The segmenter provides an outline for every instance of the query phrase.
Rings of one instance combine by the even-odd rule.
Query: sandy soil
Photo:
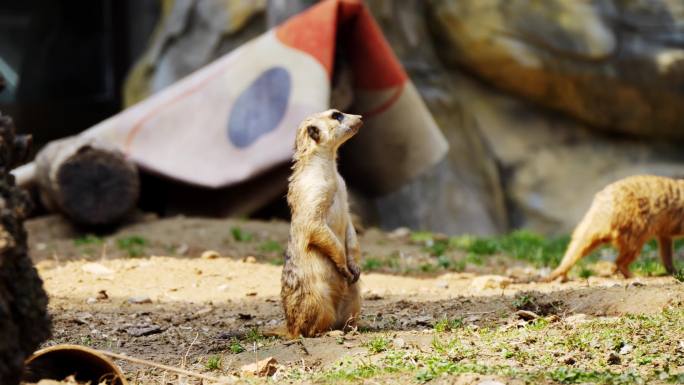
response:
[[[328,336],[290,343],[274,339],[254,338],[254,330],[262,330],[281,322],[279,300],[280,256],[274,244],[287,242],[287,223],[179,218],[159,220],[149,217],[141,223],[131,224],[108,236],[88,238],[54,216],[30,221],[27,225],[32,253],[51,299],[50,308],[54,321],[53,338],[45,344],[76,343],[121,353],[216,376],[229,376],[233,382],[240,379],[240,366],[272,355],[284,369],[296,367],[307,373],[323,372],[337,365],[341,358],[368,355],[367,341],[379,335],[399,338],[418,351],[430,350],[434,337],[433,325],[440,319],[462,319],[465,324],[494,328],[507,325],[516,311],[515,300],[521,293],[534,299],[535,311],[541,315],[562,319],[574,314],[585,314],[590,317],[610,317],[631,314],[656,314],[667,308],[684,306],[684,286],[671,277],[639,278],[628,280],[609,277],[550,284],[518,283],[500,275],[489,277],[472,271],[423,274],[419,275],[364,273],[362,279],[364,297],[363,316],[368,332]],[[372,229],[360,237],[365,256],[399,251],[407,254],[421,253],[419,247]],[[184,382],[171,373],[121,361],[121,366],[134,384],[178,384]],[[131,257],[129,247],[119,241],[132,236],[144,239],[140,257]],[[459,383],[481,383],[486,377],[464,374],[453,379]],[[411,376],[400,374],[386,379],[399,383],[416,383]],[[220,370],[206,364],[211,356],[221,356]],[[221,256],[209,259],[199,257],[207,249],[217,251]],[[234,354],[229,349],[238,342],[246,351]]]

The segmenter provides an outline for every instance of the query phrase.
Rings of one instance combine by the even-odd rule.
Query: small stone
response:
[[[254,256],[246,256],[243,260],[244,263],[256,263],[257,260],[256,259]]]
[[[97,295],[96,298],[96,299],[101,301],[103,300],[107,300],[109,297],[106,291],[107,290],[100,290]]]
[[[418,325],[429,325],[433,319],[433,317],[428,315],[422,315],[424,316],[419,316],[414,319],[414,322]]]
[[[611,352],[607,360],[608,364],[613,365],[618,365],[621,363],[621,359],[618,355],[613,352]]]
[[[113,275],[114,271],[99,263],[86,263],[80,268],[84,271],[91,274],[100,276],[105,275]]]
[[[227,291],[229,289],[229,285],[227,284],[222,284],[217,287],[217,290],[223,292],[223,291]]]
[[[201,259],[203,259],[207,260],[220,258],[221,256],[217,251],[211,250],[205,250],[201,255]]]
[[[175,250],[175,252],[176,254],[181,256],[186,255],[189,249],[189,246],[186,244],[180,244]]]
[[[149,296],[143,296],[145,295],[141,296],[136,296],[128,298],[128,302],[132,304],[148,304],[153,302]]]
[[[448,289],[449,286],[447,282],[445,281],[437,281],[435,284],[436,287],[440,289]]]
[[[586,323],[590,321],[587,315],[582,313],[578,313],[569,316],[564,319],[564,322],[568,324],[568,325],[575,326],[580,325]]]
[[[126,329],[126,332],[130,335],[136,337],[146,336],[160,333],[163,331],[160,326],[156,325],[147,325],[149,326],[135,327]]]
[[[332,330],[327,333],[327,336],[334,337],[340,337],[344,335],[343,331],[339,330]]]
[[[255,363],[248,364],[241,367],[242,374],[247,375],[253,375],[261,377],[272,376],[277,370],[277,361],[274,357],[269,357]]]
[[[629,288],[642,287],[646,285],[642,282],[638,281],[632,281],[634,282],[630,282],[627,286]]]
[[[626,344],[620,349],[619,353],[620,355],[624,355],[628,354],[632,352],[634,348],[633,345],[627,344]]]
[[[563,362],[567,365],[574,365],[576,362],[575,358],[574,358],[570,356],[568,358],[567,356]]]
[[[400,338],[394,338],[392,342],[393,346],[398,349],[403,349],[406,345],[406,343],[404,339]]]
[[[471,288],[477,291],[482,291],[488,289],[502,289],[508,286],[512,283],[511,279],[507,277],[495,275],[485,275],[474,278],[471,284]]]
[[[373,301],[383,299],[383,298],[380,294],[373,292],[366,292],[364,296],[365,301],[366,300]]]
[[[92,304],[97,303],[97,299],[93,297],[90,297],[86,299],[86,303],[88,304]]]
[[[396,240],[409,239],[407,238],[411,235],[411,231],[409,228],[405,227],[399,227],[387,234],[390,239]]]
[[[258,293],[256,292],[248,292],[247,291],[246,296],[257,296]]]
[[[212,306],[208,306],[206,307],[201,309],[196,312],[195,311],[195,316],[200,317],[207,314],[211,313],[214,309]]]
[[[516,315],[521,319],[528,321],[540,318],[541,317],[537,314],[533,312],[525,310],[517,310]]]

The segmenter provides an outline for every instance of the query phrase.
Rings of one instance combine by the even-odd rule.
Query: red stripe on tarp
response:
[[[379,90],[400,86],[409,79],[367,7],[360,0],[326,0],[293,17],[277,28],[276,35],[283,44],[307,53],[321,63],[330,77],[332,77],[337,32],[342,27],[350,36],[342,36],[345,45],[349,50],[349,58],[352,66],[355,87],[367,90]]]
[[[331,0],[322,2],[297,15],[292,17],[278,27],[277,26],[276,35],[283,44],[307,53],[319,61],[331,79],[333,69],[339,0]]]

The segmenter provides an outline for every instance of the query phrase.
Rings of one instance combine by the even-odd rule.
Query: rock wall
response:
[[[564,233],[570,231],[588,207],[594,193],[610,182],[629,175],[647,173],[678,177],[684,175],[684,155],[678,148],[684,138],[684,5],[680,0],[599,0],[577,1],[553,0],[366,0],[377,20],[450,143],[450,153],[442,162],[411,183],[384,197],[354,197],[364,219],[387,228],[402,226],[452,233],[492,234],[523,227],[546,233]],[[313,4],[314,0],[225,1],[209,0],[199,2],[165,0],[165,17],[148,51],[130,77],[126,93],[129,102],[138,100],[245,41],[298,10]],[[346,94],[344,84],[336,84],[334,94]]]

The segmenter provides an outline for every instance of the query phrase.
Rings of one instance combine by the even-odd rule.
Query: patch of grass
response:
[[[459,318],[453,319],[444,318],[436,323],[434,326],[434,330],[437,332],[446,332],[455,330],[461,328],[464,324],[463,319]]]
[[[643,255],[634,261],[630,267],[631,270],[641,275],[649,276],[653,276],[662,275],[666,273],[664,266],[660,262],[659,258],[655,255]]]
[[[93,347],[94,345],[94,340],[89,336],[82,336],[80,340],[80,344],[87,347]]]
[[[86,235],[76,238],[73,240],[74,244],[74,246],[79,247],[93,245],[99,246],[103,243],[103,239],[93,234],[86,234]]]
[[[506,235],[498,237],[477,237],[470,235],[465,235],[451,238],[448,245],[453,248],[463,250],[469,252],[470,263],[480,264],[484,263],[480,256],[499,254],[505,254],[513,257],[517,259],[523,260],[538,266],[549,266],[558,264],[560,261],[569,241],[569,237],[567,236],[552,238],[547,238],[535,233],[524,230],[519,230]],[[480,257],[480,259],[474,259],[475,256]]]
[[[284,249],[282,245],[278,242],[273,240],[269,240],[262,242],[259,247],[259,250],[266,253],[283,253]]]
[[[207,358],[207,360],[205,364],[205,368],[208,370],[212,371],[219,370],[221,367],[221,357],[216,355]]]
[[[581,383],[612,384],[682,383],[684,375],[679,368],[684,367],[684,360],[678,339],[671,338],[682,334],[684,322],[684,307],[667,309],[657,314],[628,315],[617,318],[601,318],[571,326],[563,322],[550,322],[545,319],[539,319],[522,328],[498,327],[459,327],[450,334],[434,333],[431,350],[394,350],[384,347],[383,355],[370,358],[373,353],[369,348],[368,356],[353,360],[348,358],[332,370],[324,373],[326,383],[338,381],[356,381],[374,377],[374,382],[383,383],[381,376],[395,373],[414,374],[415,380],[422,383],[446,376],[468,373],[500,376],[515,382],[577,384]],[[623,363],[621,367],[606,366],[606,355],[620,350],[626,343],[636,347],[632,353],[621,356]],[[576,359],[577,363],[569,367],[555,352],[561,352]],[[535,302],[530,295],[527,300],[521,299],[521,305]],[[449,322],[440,322],[440,328]]]
[[[587,371],[580,369],[565,367],[559,367],[550,372],[547,376],[552,380],[564,384],[596,383],[601,384],[643,384],[644,380],[636,374],[631,372],[617,373],[609,371]]]
[[[246,333],[245,338],[246,341],[251,343],[254,342],[259,342],[263,340],[265,338],[257,327],[253,327],[255,328],[252,328]]]
[[[230,343],[229,348],[230,352],[234,354],[238,354],[243,352],[246,350],[240,343],[237,339],[233,338]]]
[[[134,235],[117,239],[117,245],[118,249],[127,253],[129,257],[137,257],[141,256],[145,254],[145,248],[147,245],[147,240],[140,236]]]
[[[586,279],[594,275],[594,271],[585,266],[581,266],[580,268],[579,275],[581,278]]]
[[[519,310],[528,308],[529,307],[534,305],[534,300],[530,295],[526,294],[520,294],[513,299],[512,305],[514,308]]]
[[[379,353],[387,350],[390,344],[390,340],[383,336],[377,336],[366,342],[365,345],[371,353]]]
[[[363,260],[362,266],[362,270],[365,271],[372,271],[381,269],[383,265],[383,263],[380,259],[373,257],[368,257]]]
[[[237,226],[231,228],[231,233],[232,235],[234,240],[238,242],[248,242],[252,241],[254,237],[253,234]]]
[[[500,251],[500,246],[496,238],[484,238],[467,235],[462,235],[464,236],[452,237],[449,242],[452,247],[466,251],[473,254],[482,255],[492,255]]]
[[[420,232],[415,232],[411,233],[411,237],[410,237],[412,242],[418,244],[423,244],[427,246],[428,246],[434,242],[432,233],[427,231],[418,231]]]
[[[677,270],[674,275],[674,278],[681,282],[684,282],[684,267]]]
[[[99,250],[102,246],[105,241],[101,238],[92,234],[86,234],[86,235],[73,239],[74,246],[78,248],[83,254],[93,256],[97,254]]]
[[[437,266],[431,263],[424,263],[418,266],[421,272],[426,273],[431,273],[436,271],[437,270]]]
[[[284,265],[284,258],[275,258],[275,259],[268,260],[270,264],[276,266],[280,266]]]
[[[437,265],[442,268],[447,270],[451,268],[452,266],[452,262],[453,262],[451,258],[444,255],[441,255],[437,257]]]
[[[375,376],[381,373],[382,371],[380,367],[369,362],[363,362],[359,364],[356,364],[351,361],[344,361],[339,364],[337,368],[328,371],[323,374],[323,380],[327,383],[342,381],[357,381]]]

